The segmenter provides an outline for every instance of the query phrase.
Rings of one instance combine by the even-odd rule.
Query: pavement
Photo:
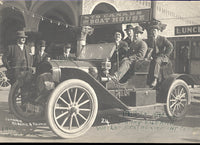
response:
[[[116,108],[99,111],[95,121],[92,127],[83,135],[79,137],[71,139],[62,139],[55,135],[49,128],[45,122],[39,123],[26,123],[19,120],[12,114],[9,114],[8,107],[8,91],[1,91],[0,94],[0,142],[64,142],[68,142],[75,143],[73,142],[90,143],[117,143],[121,142],[126,143],[200,143],[200,104],[195,104],[191,105],[190,109],[187,115],[183,120],[176,122],[170,122],[165,113],[162,106],[154,107],[150,109],[148,108],[140,108],[135,110],[134,113],[139,113],[139,115],[128,115],[121,110]]]

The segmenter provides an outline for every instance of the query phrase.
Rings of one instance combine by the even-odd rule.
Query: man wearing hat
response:
[[[123,29],[126,31],[127,37],[127,38],[123,40],[128,43],[128,45],[129,47],[134,38],[134,27],[131,25],[126,25],[126,29]]]
[[[46,46],[46,41],[42,40],[40,40],[39,43],[38,47],[38,51],[36,53],[34,61],[34,66],[36,66],[36,67],[41,63],[48,60],[49,55],[45,52]]]
[[[158,25],[153,25],[151,30],[152,30],[151,34],[153,35],[153,41],[154,46],[152,54],[153,60],[153,67],[154,65],[153,72],[153,78],[154,76],[152,83],[151,82],[151,87],[155,87],[157,84],[158,77],[160,72],[160,68],[161,64],[167,64],[169,61],[169,57],[173,50],[173,46],[172,44],[166,37],[158,35],[158,31],[161,31],[161,27]]]
[[[111,62],[112,69],[110,70],[114,71],[118,70],[119,66],[119,64],[123,58],[127,56],[128,48],[129,50],[128,44],[124,41],[122,39],[122,35],[118,30],[117,33],[116,31],[114,35],[114,39],[116,46],[116,48],[110,60]]]
[[[71,45],[72,44],[68,43],[64,45],[63,50],[63,55],[57,57],[57,59],[62,60],[66,60],[75,58],[75,54],[71,53],[70,54],[71,49]]]
[[[128,52],[128,56],[122,60],[121,64],[118,71],[115,72],[113,76],[109,76],[110,78],[116,82],[120,81],[122,78],[134,64],[136,61],[144,58],[148,48],[146,43],[141,39],[141,35],[143,32],[142,28],[140,26],[136,26],[134,29],[134,35],[133,42],[130,43],[130,48]]]
[[[10,74],[11,75],[7,77],[10,79],[11,86],[17,79],[26,75],[24,72],[27,71],[32,71],[33,60],[33,56],[31,52],[31,49],[26,45],[25,44],[27,36],[26,36],[24,31],[17,31],[16,35],[17,39],[17,44],[15,45],[9,45],[8,47],[3,55],[2,59],[3,63],[7,69],[8,70],[8,74]]]

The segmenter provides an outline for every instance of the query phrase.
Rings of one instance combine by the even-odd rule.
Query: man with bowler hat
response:
[[[70,52],[71,50],[71,45],[72,44],[68,43],[64,45],[63,50],[63,54],[62,55],[57,57],[58,60],[67,60],[75,58],[75,54],[74,54]]]
[[[126,25],[126,29],[123,29],[126,31],[127,37],[127,38],[123,40],[128,43],[128,45],[129,47],[132,41],[133,43],[134,35],[134,27],[131,25]]]
[[[114,75],[109,75],[108,77],[115,82],[119,82],[122,78],[128,71],[129,69],[133,67],[135,62],[139,60],[144,58],[146,54],[148,48],[146,43],[141,39],[141,34],[143,33],[143,29],[139,26],[136,26],[134,29],[134,36],[133,40],[130,44],[130,48],[128,52],[128,56],[123,59],[118,71],[115,72]]]
[[[49,56],[48,55],[45,51],[46,47],[46,41],[42,40],[40,40],[39,43],[38,47],[38,51],[36,53],[34,61],[34,66],[36,66],[36,67],[41,63],[45,61],[47,61]]]
[[[4,65],[7,69],[9,74],[8,77],[10,80],[11,85],[17,80],[23,77],[23,78],[27,76],[27,72],[29,75],[33,70],[32,71],[33,59],[33,54],[31,53],[31,49],[25,44],[27,36],[26,36],[24,31],[17,31],[16,35],[17,39],[17,41],[15,45],[9,45],[8,47],[5,51],[3,55],[2,60]]]

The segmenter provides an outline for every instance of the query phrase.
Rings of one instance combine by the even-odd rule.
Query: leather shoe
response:
[[[114,75],[107,74],[107,77],[111,80],[116,83],[120,83],[119,82],[116,76]]]

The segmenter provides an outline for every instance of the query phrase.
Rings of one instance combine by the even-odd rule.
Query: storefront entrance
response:
[[[178,73],[185,73],[189,74],[190,57],[190,50],[191,50],[189,45],[189,41],[178,41],[176,44],[176,62],[177,66],[176,64],[177,67],[176,68]]]

